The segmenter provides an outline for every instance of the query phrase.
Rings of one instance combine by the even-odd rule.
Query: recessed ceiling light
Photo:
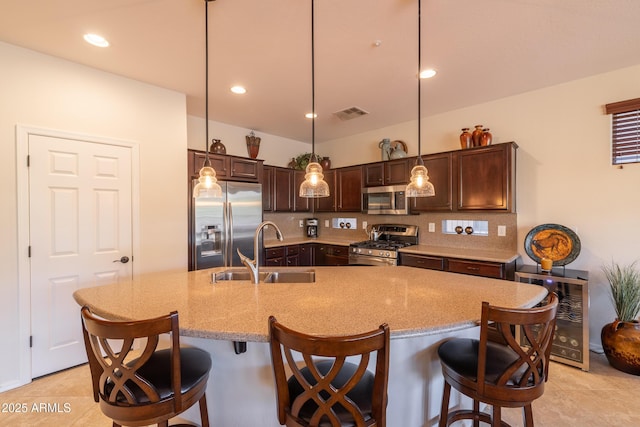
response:
[[[242,94],[246,93],[246,89],[244,87],[240,86],[234,86],[230,89],[233,93],[238,94]]]
[[[313,118],[317,118],[317,114],[308,113],[304,115],[306,116],[305,117],[310,119]]]
[[[88,33],[83,36],[85,40],[86,41],[91,44],[95,46],[102,47],[108,47],[109,43],[105,38],[101,36],[96,34]]]
[[[424,79],[433,77],[437,74],[436,70],[432,69],[428,69],[421,72],[420,73],[420,78],[422,78]]]

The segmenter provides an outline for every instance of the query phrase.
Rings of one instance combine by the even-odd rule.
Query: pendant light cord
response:
[[[417,164],[424,165],[421,155],[421,78],[420,74],[422,65],[421,64],[421,0],[418,0],[418,98],[417,96],[418,102],[418,157]]]
[[[311,61],[312,97],[312,139],[312,154],[309,161],[312,162],[315,156],[315,93],[315,55],[314,20],[314,0],[311,0]]]
[[[208,36],[208,5],[210,0],[205,0],[205,135],[206,141],[205,166],[210,166],[209,151],[209,102],[208,98],[209,90],[209,52],[208,43],[209,45]]]

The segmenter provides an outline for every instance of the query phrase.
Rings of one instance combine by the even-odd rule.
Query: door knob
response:
[[[125,256],[120,257],[122,258],[113,261],[114,263],[119,262],[125,264],[129,262],[129,257]]]

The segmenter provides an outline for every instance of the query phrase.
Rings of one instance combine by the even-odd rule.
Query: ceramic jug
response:
[[[379,142],[379,147],[381,150],[381,161],[385,161],[390,159],[391,143],[390,139],[386,138]]]
[[[395,145],[390,153],[390,159],[396,159],[403,158],[407,156],[407,147],[406,143],[400,140],[395,140]]]

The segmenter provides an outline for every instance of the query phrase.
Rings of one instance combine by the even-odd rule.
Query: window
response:
[[[605,105],[606,114],[612,114],[612,165],[620,165],[630,163],[640,163],[640,98],[628,100]]]

